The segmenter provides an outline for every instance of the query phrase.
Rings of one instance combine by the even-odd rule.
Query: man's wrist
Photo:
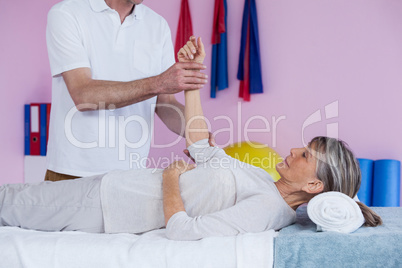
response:
[[[163,83],[160,82],[160,75],[159,75],[151,77],[147,78],[146,77],[147,83],[147,87],[150,91],[153,94],[158,95],[163,93]]]

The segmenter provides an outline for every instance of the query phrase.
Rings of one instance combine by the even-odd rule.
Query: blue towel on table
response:
[[[275,239],[274,252],[274,267],[310,267],[308,268],[320,267],[402,267],[402,207],[390,207],[371,208],[383,218],[383,225],[376,227],[362,227],[353,233],[349,234],[345,234],[332,232],[316,232],[316,225],[307,217],[306,207],[300,207],[297,211],[297,223],[282,229],[279,234]]]

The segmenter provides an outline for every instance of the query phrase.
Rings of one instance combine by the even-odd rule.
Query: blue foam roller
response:
[[[362,176],[361,181],[361,185],[357,195],[360,201],[361,202],[368,206],[372,206],[372,193],[374,162],[373,160],[360,158],[358,159],[361,171]]]
[[[378,160],[374,162],[373,192],[373,199],[372,206],[389,207],[398,207],[400,204],[400,171],[401,165],[400,161],[396,160]]]

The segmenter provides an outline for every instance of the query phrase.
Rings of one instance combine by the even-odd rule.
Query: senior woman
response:
[[[175,162],[164,170],[156,170],[148,169],[110,172],[102,175],[83,178],[77,180],[31,184],[4,185],[0,187],[0,225],[48,231],[76,231],[118,233],[141,233],[165,227],[167,238],[178,240],[195,240],[211,236],[225,236],[248,232],[259,232],[270,229],[278,230],[293,223],[295,219],[295,210],[301,204],[306,203],[317,194],[328,191],[339,191],[351,197],[355,196],[359,188],[361,177],[358,163],[352,153],[343,142],[334,139],[323,137],[314,138],[306,148],[292,149],[283,162],[278,164],[276,168],[281,177],[277,182],[273,181],[270,175],[261,169],[241,162],[229,156],[220,148],[210,146],[208,142],[209,133],[203,115],[200,99],[199,90],[185,91],[186,142],[190,153],[198,166],[190,165],[182,161]],[[204,47],[200,38],[196,41],[193,36],[179,52],[179,61],[203,61],[205,56]],[[363,211],[368,226],[375,226],[381,223],[381,219],[367,207],[359,203]]]

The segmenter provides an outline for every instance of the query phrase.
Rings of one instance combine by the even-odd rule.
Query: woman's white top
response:
[[[180,175],[180,189],[186,212],[178,212],[171,217],[166,227],[166,234],[168,238],[178,240],[195,240],[210,236],[226,236],[249,232],[259,232],[271,229],[278,230],[295,222],[296,213],[284,200],[277,189],[271,176],[264,170],[237,160],[229,156],[221,148],[209,146],[208,140],[204,139],[192,144],[188,149],[197,164],[196,168]],[[162,177],[163,169],[142,169],[144,170],[112,171],[103,177],[101,185],[101,199],[106,233],[140,233],[160,228],[165,227],[163,210]]]

